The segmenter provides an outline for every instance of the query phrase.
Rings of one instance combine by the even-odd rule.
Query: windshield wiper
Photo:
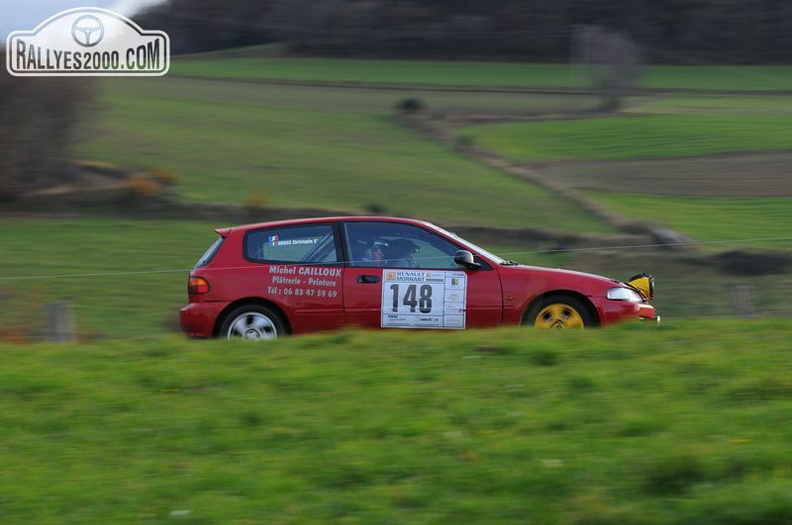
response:
[[[508,266],[519,265],[519,263],[515,261],[511,260],[507,260],[500,263],[500,265],[504,266]]]

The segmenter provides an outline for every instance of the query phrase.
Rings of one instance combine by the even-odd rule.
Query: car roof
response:
[[[346,221],[350,222],[365,221],[392,222],[396,222],[421,226],[427,226],[434,227],[431,223],[420,220],[407,218],[380,216],[332,216],[330,217],[322,217],[282,220],[247,224],[223,228],[219,228],[215,230],[218,234],[224,237],[228,235],[231,231],[240,231],[244,232],[257,229],[317,223]]]

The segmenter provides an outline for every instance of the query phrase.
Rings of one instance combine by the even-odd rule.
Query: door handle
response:
[[[380,282],[381,279],[379,277],[371,275],[358,275],[356,279],[357,282],[363,284],[369,284],[376,283]]]

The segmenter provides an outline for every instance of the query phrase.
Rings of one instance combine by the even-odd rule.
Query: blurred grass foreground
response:
[[[280,340],[267,347],[224,342],[192,343],[177,338],[83,346],[0,346],[2,437],[0,517],[4,523],[135,523],[265,524],[346,523],[377,524],[427,523],[719,525],[779,524],[792,522],[792,470],[788,453],[789,426],[785,424],[792,400],[788,347],[792,326],[789,321],[710,321],[669,326],[628,325],[601,332],[550,334],[512,329],[457,333],[347,332]]]

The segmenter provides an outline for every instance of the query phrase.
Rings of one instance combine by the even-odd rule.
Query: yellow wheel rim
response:
[[[585,324],[581,315],[576,309],[569,305],[561,303],[553,303],[543,308],[537,316],[534,325],[537,328],[551,330],[576,329],[583,329]]]

